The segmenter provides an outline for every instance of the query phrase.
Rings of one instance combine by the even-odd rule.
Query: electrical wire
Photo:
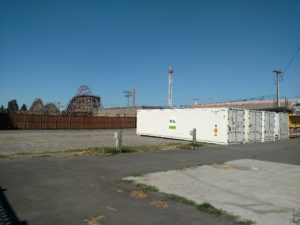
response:
[[[292,57],[289,62],[285,68],[282,73],[282,75],[286,73],[287,70],[292,63],[299,52],[300,50],[300,48],[298,48],[295,53]]]

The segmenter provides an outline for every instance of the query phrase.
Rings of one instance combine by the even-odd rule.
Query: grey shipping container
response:
[[[288,133],[288,114],[283,112],[278,113],[279,115],[279,127],[278,138],[282,140],[283,139],[287,139],[289,138]]]
[[[262,128],[263,126],[262,133],[262,141],[265,142],[271,141],[275,141],[275,112],[264,111],[263,113]]]
[[[249,127],[246,130],[248,137],[248,142],[252,143],[253,142],[261,142],[262,140],[262,117],[263,113],[262,111],[248,110],[247,113],[247,117],[245,120],[247,121],[245,125]]]
[[[239,144],[244,143],[244,132],[245,128],[244,123],[245,110],[239,109],[231,109],[230,111],[229,109],[228,122],[228,127],[229,125],[228,134],[228,143],[231,144]]]

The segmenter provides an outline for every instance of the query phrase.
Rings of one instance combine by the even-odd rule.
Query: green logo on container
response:
[[[169,120],[169,129],[172,130],[176,130],[176,120],[172,118]]]

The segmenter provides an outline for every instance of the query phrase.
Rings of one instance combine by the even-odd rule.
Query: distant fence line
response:
[[[94,116],[74,116],[52,115],[37,115],[25,113],[15,112],[9,112],[7,113],[0,113],[0,129],[22,129],[26,130],[41,129],[111,129],[132,128],[136,128],[136,117],[124,117]]]

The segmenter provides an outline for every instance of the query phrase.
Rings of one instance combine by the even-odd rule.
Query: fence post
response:
[[[192,135],[192,140],[193,144],[196,144],[196,130],[194,127],[193,130],[190,131],[190,135]]]
[[[116,132],[115,133],[116,145],[116,149],[119,151],[121,151],[122,145],[122,129],[120,129]]]

